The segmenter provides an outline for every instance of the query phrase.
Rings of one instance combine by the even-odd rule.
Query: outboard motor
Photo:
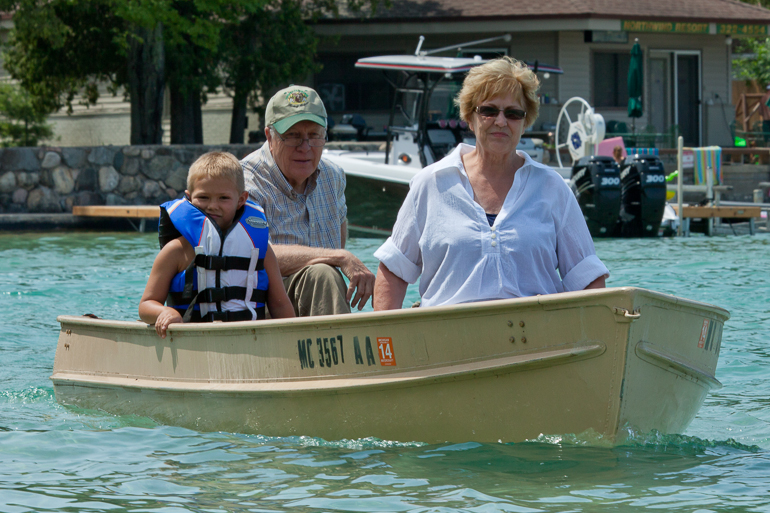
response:
[[[618,229],[618,235],[625,237],[646,237],[657,236],[664,212],[666,199],[666,186],[664,166],[657,156],[641,155],[637,154],[628,157],[625,161],[620,174],[622,198]]]
[[[621,199],[620,174],[619,168],[613,158],[605,156],[598,156],[594,155],[582,158],[573,165],[571,179],[571,185],[584,216],[591,235],[595,237],[606,237],[612,235],[615,229],[620,211]]]

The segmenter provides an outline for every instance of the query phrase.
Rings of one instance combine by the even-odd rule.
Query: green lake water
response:
[[[732,316],[725,326],[717,376],[725,387],[709,395],[695,420],[683,435],[629,432],[623,444],[615,447],[588,435],[550,434],[519,444],[467,443],[431,445],[416,441],[396,442],[373,439],[334,441],[300,437],[274,438],[227,433],[204,433],[160,425],[145,417],[125,417],[62,407],[56,402],[50,380],[58,334],[57,315],[93,313],[104,318],[133,320],[158,245],[152,234],[119,233],[0,234],[0,512],[226,512],[603,512],[607,511],[770,512],[770,242],[769,235],[639,240],[596,240],[597,252],[612,272],[607,286],[638,286],[718,305],[730,310]],[[351,239],[349,246],[374,271],[377,262],[370,256],[381,241],[373,239]],[[416,288],[410,285],[407,301],[417,300]]]

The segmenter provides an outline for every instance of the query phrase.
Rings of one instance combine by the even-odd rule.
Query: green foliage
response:
[[[182,94],[197,96],[205,103],[207,92],[225,86],[254,107],[259,107],[261,93],[288,81],[301,79],[318,69],[314,59],[318,40],[308,22],[322,15],[337,15],[339,6],[335,0],[144,0],[0,0],[0,11],[14,13],[14,27],[5,46],[4,64],[9,73],[30,93],[35,109],[54,111],[66,106],[70,113],[75,102],[86,105],[95,104],[105,85],[113,94],[130,83],[143,83],[142,71],[128,66],[130,49],[141,42],[142,30],[161,26],[165,66],[161,71],[167,84]],[[344,5],[352,12],[370,4],[373,12],[380,0],[345,0]]]
[[[747,39],[741,41],[741,53],[750,54],[747,57],[733,60],[735,76],[748,82],[754,80],[762,86],[770,83],[770,38],[764,39]]]
[[[9,84],[0,84],[0,143],[3,147],[18,146],[36,146],[41,141],[52,137],[53,133],[51,126],[45,123],[47,116],[49,112],[36,107],[28,92],[19,87]]]
[[[4,67],[31,95],[37,109],[54,111],[64,106],[71,112],[74,100],[84,104],[94,104],[98,100],[100,83],[106,83],[115,88],[125,81],[125,58],[118,41],[125,38],[126,28],[125,23],[114,15],[110,3],[105,1],[91,1],[75,2],[63,0],[44,2],[33,0],[22,0],[10,2],[4,0],[1,4],[14,4],[14,28],[6,45]]]
[[[300,80],[319,69],[314,59],[318,42],[311,26],[305,23],[302,0],[274,0],[268,4],[245,14],[243,18],[223,32],[219,52],[219,60],[224,77],[224,85],[237,96],[246,96],[251,108],[258,108],[269,98],[262,98],[268,91],[293,80]]]
[[[770,8],[770,0],[740,0],[744,3],[755,5],[767,8]]]

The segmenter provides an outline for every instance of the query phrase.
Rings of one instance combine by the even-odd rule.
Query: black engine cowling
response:
[[[636,154],[626,159],[620,173],[622,198],[618,224],[615,235],[625,237],[648,237],[657,236],[664,212],[666,199],[666,186],[664,166],[657,156],[642,155]]]
[[[570,184],[575,194],[586,221],[589,231],[593,237],[605,237],[613,235],[618,219],[621,203],[621,188],[620,169],[612,157],[594,155],[582,158],[573,165]]]

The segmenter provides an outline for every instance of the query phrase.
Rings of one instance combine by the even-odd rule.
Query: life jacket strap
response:
[[[197,303],[213,303],[222,301],[241,300],[245,300],[246,287],[233,286],[218,288],[208,288],[198,293]],[[265,303],[267,298],[267,291],[263,290],[254,290],[249,301],[257,303]]]
[[[252,320],[252,314],[248,310],[238,311],[216,312],[210,312],[204,316],[201,316],[199,311],[197,310],[191,313],[189,321],[185,322],[213,322],[217,321],[226,322],[247,321]],[[255,308],[257,316],[257,320],[262,320],[266,318],[266,308],[264,306]]]
[[[200,254],[194,258],[194,265],[209,270],[220,270],[224,271],[231,270],[240,270],[249,271],[250,258],[233,256],[219,256]],[[259,259],[255,270],[260,271],[264,269],[264,259]]]
[[[230,286],[232,287],[214,288],[209,288],[199,292],[191,301],[189,297],[184,297],[184,292],[170,292],[166,303],[170,306],[183,305],[190,303],[183,315],[183,322],[193,322],[194,308],[196,304],[203,303],[214,303],[222,301],[239,300],[245,300],[246,287]],[[267,290],[253,290],[250,301],[258,304],[267,302]],[[250,319],[252,314],[246,310]]]
[[[252,313],[246,309],[241,311],[210,312],[202,317],[202,322],[210,322],[219,321],[224,322],[247,321],[252,320]],[[257,320],[261,320],[265,319],[265,307],[263,306],[255,309],[257,316]]]

